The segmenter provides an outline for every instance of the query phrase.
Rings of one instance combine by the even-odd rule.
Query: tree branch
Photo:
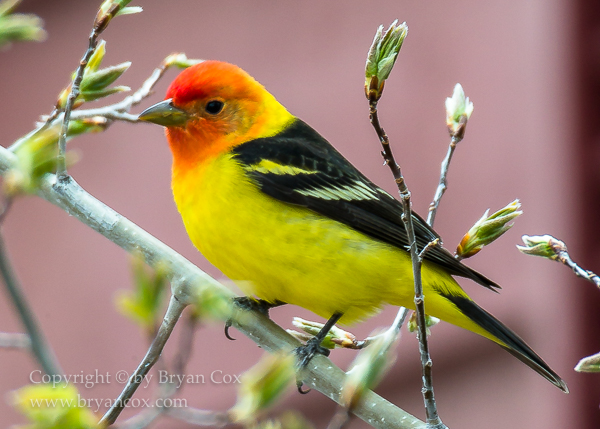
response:
[[[45,373],[52,376],[58,376],[64,374],[49,344],[44,336],[40,327],[28,303],[22,288],[13,270],[7,255],[3,238],[0,233],[0,273],[5,284],[7,291],[27,333],[31,344],[31,350],[33,354]]]
[[[66,156],[66,144],[68,127],[72,110],[76,99],[80,92],[80,85],[83,79],[85,68],[88,62],[95,50],[97,45],[99,33],[95,26],[89,35],[88,47],[84,55],[81,60],[72,83],[70,91],[62,118],[61,130],[59,135],[57,163],[57,176],[60,181],[67,177]]]
[[[447,175],[450,163],[457,144],[461,140],[453,136],[451,139],[446,156],[442,162],[439,183],[435,193],[434,198],[429,208],[427,222],[432,228],[435,221],[435,218],[441,199],[447,188]]]
[[[202,289],[215,288],[229,292],[225,287],[166,245],[142,229],[89,194],[72,179],[57,181],[56,176],[48,174],[43,178],[38,195],[75,217],[130,253],[136,252],[143,255],[148,265],[155,266],[160,262],[166,266],[173,293],[179,304],[184,306],[194,301],[195,297],[201,295]],[[254,312],[240,311],[233,315],[232,324],[241,332],[264,349],[271,352],[290,351],[301,344],[268,318]],[[425,429],[425,423],[372,392],[368,391],[353,411],[355,415],[376,428],[388,429],[390,422],[397,422],[397,427],[403,429]],[[339,397],[345,374],[328,359],[319,355],[313,358],[302,376],[303,382],[339,403]],[[0,172],[5,172],[17,165],[17,157],[5,148],[0,148]]]
[[[413,223],[410,198],[411,194],[402,175],[400,167],[396,162],[389,143],[389,138],[380,124],[378,116],[377,99],[369,98],[370,119],[382,146],[382,156],[392,173],[398,189],[403,207],[402,219],[406,230],[410,251],[414,283],[414,300],[418,325],[418,335],[422,365],[423,383],[422,393],[425,406],[428,427],[445,428],[438,414],[434,394],[432,380],[432,361],[429,354],[421,273],[422,260],[418,252]],[[394,323],[402,323],[406,315],[406,310],[401,307]]]

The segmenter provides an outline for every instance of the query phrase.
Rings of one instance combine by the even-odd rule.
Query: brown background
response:
[[[134,61],[122,82],[135,88],[168,53],[184,50],[190,57],[224,60],[238,64],[264,84],[289,110],[315,127],[373,180],[391,192],[395,189],[388,170],[382,166],[363,93],[364,59],[376,28],[397,18],[407,21],[411,30],[380,105],[381,117],[409,183],[416,211],[425,213],[437,183],[439,166],[449,139],[445,128],[443,101],[460,81],[476,106],[465,139],[460,145],[449,175],[450,186],[435,224],[450,249],[486,208],[497,209],[520,197],[525,213],[508,234],[469,263],[505,287],[497,296],[470,282],[462,282],[472,297],[522,335],[567,382],[572,392],[568,397],[490,342],[447,324],[434,327],[431,346],[434,363],[434,383],[441,417],[451,428],[596,428],[600,424],[598,376],[575,373],[572,369],[580,357],[600,350],[597,332],[598,291],[557,264],[521,255],[514,247],[521,235],[551,233],[567,241],[574,257],[592,269],[598,269],[596,197],[598,193],[597,110],[599,35],[594,26],[599,14],[583,1],[476,2],[342,1],[149,1],[138,1],[145,13],[116,19],[104,35],[107,41],[106,64]],[[17,201],[3,226],[11,255],[37,315],[67,374],[110,373],[132,370],[143,355],[147,344],[136,327],[114,310],[115,291],[130,287],[129,257],[122,250],[60,210],[33,196]],[[170,155],[160,128],[148,125],[115,124],[106,134],[82,137],[72,144],[83,156],[71,173],[84,188],[219,278],[220,274],[190,244],[170,196]],[[50,112],[58,92],[64,87],[84,50],[98,1],[29,1],[21,8],[39,14],[46,22],[49,38],[42,44],[19,44],[0,54],[0,121],[4,147],[29,130],[39,115]],[[220,325],[199,330],[189,374],[204,375],[207,383],[187,386],[183,392],[190,406],[223,410],[235,401],[234,387],[210,383],[210,373],[239,374],[256,362],[262,351],[238,333],[236,343],[225,340]],[[404,334],[395,366],[376,391],[416,416],[423,418],[417,343],[413,335]],[[3,393],[27,384],[36,363],[24,352],[0,350],[0,388]],[[283,406],[304,411],[321,428],[335,410],[333,404],[316,392],[301,396],[291,391]],[[122,386],[113,382],[87,389],[78,385],[85,398],[115,398]],[[13,310],[4,297],[0,301],[0,331],[21,331]],[[395,309],[352,329],[360,336],[391,322]],[[296,307],[274,311],[275,320],[286,328],[295,314],[316,318]],[[5,426],[25,420],[1,402],[0,425]],[[170,72],[144,107],[159,100],[176,72]],[[353,351],[334,351],[333,360],[344,368],[354,355]],[[163,418],[158,427],[186,426]],[[166,356],[172,356],[176,342],[167,344]],[[153,389],[144,389],[139,397],[150,397]],[[351,427],[366,427],[356,420]]]

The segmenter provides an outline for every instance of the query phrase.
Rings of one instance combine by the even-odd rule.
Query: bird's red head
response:
[[[166,133],[174,158],[175,165],[185,166],[195,165],[229,150],[233,147],[255,138],[276,134],[293,118],[261,84],[240,68],[228,63],[216,61],[205,61],[183,71],[172,83],[167,91],[166,100],[146,110],[140,117],[144,120],[166,126]]]

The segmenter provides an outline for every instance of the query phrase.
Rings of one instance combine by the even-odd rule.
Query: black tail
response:
[[[532,349],[516,334],[504,325],[492,315],[467,298],[463,297],[443,294],[449,300],[465,315],[478,325],[503,343],[501,346],[514,356],[520,360],[566,393],[568,393],[568,389],[565,383]]]

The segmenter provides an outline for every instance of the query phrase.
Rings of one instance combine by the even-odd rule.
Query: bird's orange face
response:
[[[174,158],[175,164],[180,167],[195,165],[226,151],[230,148],[259,136],[264,136],[270,128],[281,128],[282,120],[289,120],[291,116],[260,84],[244,71],[235,65],[216,61],[206,61],[188,68],[173,81],[167,92],[165,101],[150,108],[140,115],[140,119],[166,126],[166,133]]]

